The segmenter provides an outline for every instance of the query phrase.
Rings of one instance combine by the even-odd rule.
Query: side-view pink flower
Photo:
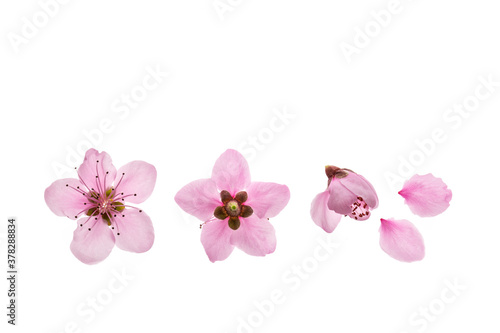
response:
[[[287,186],[274,183],[260,182],[251,182],[249,167],[247,161],[239,152],[229,149],[218,158],[213,168],[211,178],[196,180],[184,186],[175,196],[176,203],[186,212],[196,217],[202,221],[201,242],[211,262],[225,260],[232,252],[235,246],[246,253],[255,256],[264,256],[273,252],[276,247],[276,238],[274,228],[268,219],[274,217],[288,204],[290,193]]]
[[[369,219],[372,209],[378,208],[378,198],[375,190],[371,184],[362,176],[348,169],[343,169],[333,166],[325,166],[325,172],[328,178],[328,186],[326,190],[315,197],[312,202],[310,212],[313,221],[325,231],[331,233],[335,229],[343,215],[347,216],[355,220],[363,221]]]
[[[413,213],[422,217],[430,217],[438,215],[444,212],[449,207],[452,197],[452,193],[442,179],[435,177],[431,174],[424,175],[415,175],[405,182],[402,190],[398,192],[405,200],[405,202]]]
[[[68,178],[55,181],[45,191],[45,199],[46,203],[53,213],[59,216],[64,216],[77,221],[77,225],[70,248],[73,254],[82,262],[88,264],[95,264],[103,260],[109,255],[115,244],[120,249],[132,252],[140,253],[148,251],[152,247],[154,240],[154,230],[150,217],[143,211],[126,203],[139,204],[146,200],[151,194],[154,188],[157,174],[154,166],[142,161],[133,161],[116,170],[109,155],[105,152],[100,153],[94,149],[89,149],[86,153],[84,161],[77,171],[79,179]]]

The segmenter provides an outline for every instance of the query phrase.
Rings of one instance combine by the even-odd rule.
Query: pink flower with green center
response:
[[[239,152],[229,149],[218,158],[213,168],[211,178],[195,180],[182,188],[175,196],[175,201],[186,212],[196,217],[202,221],[201,241],[207,255],[212,262],[224,260],[231,254],[235,246],[250,255],[257,256],[264,256],[273,252],[276,247],[276,240],[275,231],[268,219],[274,217],[288,204],[290,193],[287,186],[274,183],[260,182],[251,182],[248,163]]]
[[[77,171],[79,179],[68,178],[55,181],[45,191],[45,199],[46,203],[53,213],[59,216],[64,216],[77,221],[77,225],[70,248],[73,254],[82,262],[88,264],[95,264],[103,260],[108,256],[115,245],[123,250],[139,253],[146,252],[152,247],[154,240],[154,229],[150,218],[144,211],[127,203],[138,204],[146,200],[151,194],[154,188],[156,180],[156,170],[154,166],[142,161],[133,161],[116,170],[109,155],[105,152],[100,153],[94,149],[89,149],[86,153],[84,161]]]

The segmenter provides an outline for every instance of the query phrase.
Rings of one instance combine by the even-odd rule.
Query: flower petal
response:
[[[320,227],[326,232],[331,233],[336,228],[342,217],[342,215],[335,212],[329,209],[327,205],[330,195],[328,189],[315,197],[312,202],[310,212],[312,220]]]
[[[343,185],[337,178],[333,178],[329,186],[328,190],[330,194],[327,205],[329,209],[334,211],[339,214],[346,215],[350,215],[352,210],[351,206],[357,199],[357,195],[352,192]]]
[[[85,159],[78,169],[78,174],[85,186],[87,186],[89,190],[93,189],[102,194],[109,188],[115,179],[116,175],[116,169],[112,163],[111,157],[105,152],[100,153],[94,149],[90,149],[86,151]]]
[[[230,240],[231,243],[249,255],[258,256],[263,256],[274,252],[276,247],[276,242],[275,229],[267,219],[260,219],[255,215],[253,215],[248,218],[240,218],[241,224],[239,228],[232,233]]]
[[[78,187],[82,188],[83,186],[79,180],[71,178],[66,179],[61,179],[54,182],[46,189],[44,194],[45,202],[52,212],[58,216],[66,216],[73,220],[77,219],[77,217],[86,207],[85,203],[89,203],[84,195],[76,190]]]
[[[338,180],[348,189],[357,196],[362,197],[365,202],[372,208],[378,208],[378,198],[375,190],[371,183],[362,176],[353,172],[351,172],[345,177]]]
[[[153,246],[155,235],[151,219],[144,211],[140,212],[134,209],[126,209],[114,218],[116,223],[113,230],[115,237],[117,247],[123,250],[138,253],[142,253],[147,251]]]
[[[449,203],[452,197],[452,192],[448,189],[446,184],[439,178],[434,177],[431,173],[426,175],[415,175],[404,183],[403,189],[399,193],[405,200],[405,202],[413,213],[422,217],[429,217],[438,215],[445,211],[449,207]]]
[[[147,199],[151,194],[155,186],[157,172],[154,166],[148,163],[141,161],[132,161],[121,167],[118,171],[118,175],[115,186],[117,193],[122,193],[126,196],[125,201],[136,204],[141,203]]]
[[[96,264],[108,257],[114,246],[115,240],[112,232],[105,221],[104,221],[99,214],[96,221],[94,217],[88,218],[89,217],[82,218],[77,221],[77,227],[74,232],[70,248],[75,257],[85,264]]]
[[[245,158],[236,150],[229,149],[221,155],[216,161],[212,171],[212,179],[216,184],[219,190],[228,190],[233,197],[239,191],[246,189],[248,185],[250,185],[251,180],[249,168],[248,164]]]
[[[253,182],[247,187],[248,200],[244,203],[250,206],[259,218],[271,218],[275,216],[288,204],[290,197],[290,192],[287,186],[274,183],[264,182]]]
[[[381,226],[379,230],[380,234],[380,246],[388,255],[397,260],[405,262],[410,262],[422,260],[425,255],[425,249],[423,237],[412,223],[406,220],[391,220],[381,219]]]
[[[196,217],[204,222],[208,220],[212,217],[216,207],[222,205],[219,192],[215,183],[212,179],[198,179],[186,185],[180,190],[177,193],[174,199],[179,206],[186,212]]]
[[[229,228],[227,219],[225,220],[221,220],[213,218],[203,225],[201,235],[201,242],[210,261],[212,262],[226,260],[232,252],[235,246],[230,243],[230,240],[233,230]]]

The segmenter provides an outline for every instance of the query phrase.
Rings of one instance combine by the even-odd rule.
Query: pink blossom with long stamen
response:
[[[268,219],[276,216],[288,204],[290,193],[287,186],[274,183],[260,182],[251,182],[249,167],[244,157],[237,151],[229,149],[218,158],[213,168],[211,178],[196,180],[184,186],[175,196],[176,203],[186,212],[196,217],[202,221],[201,242],[210,261],[214,262],[224,260],[229,256],[236,247],[250,255],[257,256],[264,256],[275,251],[276,245],[275,229]]]
[[[123,250],[139,253],[146,252],[152,247],[154,240],[154,229],[150,218],[144,211],[127,203],[138,204],[146,200],[151,194],[154,188],[157,174],[154,166],[142,161],[133,161],[116,170],[109,155],[105,152],[100,153],[94,149],[89,149],[86,153],[84,161],[77,171],[79,179],[68,178],[55,181],[46,189],[44,195],[46,203],[53,213],[59,216],[64,216],[77,221],[77,225],[70,248],[73,254],[82,262],[88,264],[95,264],[103,260],[108,256],[115,245]]]

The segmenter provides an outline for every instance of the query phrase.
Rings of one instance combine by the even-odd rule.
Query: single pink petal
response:
[[[115,179],[116,175],[116,169],[112,163],[111,157],[105,152],[100,153],[94,149],[88,149],[83,162],[78,169],[78,174],[83,183],[90,190],[94,189],[94,191],[102,194],[109,188]]]
[[[315,196],[312,202],[310,212],[312,220],[320,227],[327,232],[330,233],[336,228],[342,217],[342,215],[335,212],[329,209],[327,205],[330,195],[329,191],[327,190]]]
[[[245,158],[236,150],[229,149],[221,155],[216,161],[212,171],[212,179],[216,184],[219,190],[225,190],[230,192],[230,194],[234,196],[237,192],[247,188],[251,181],[250,173],[248,164]]]
[[[96,221],[94,217],[86,217],[82,218],[77,221],[77,227],[74,232],[73,239],[70,248],[73,254],[82,262],[86,264],[96,264],[107,258],[114,246],[115,240],[112,232],[105,221],[104,221],[99,214]]]
[[[245,204],[251,207],[256,215],[260,218],[270,218],[274,217],[288,204],[290,197],[290,192],[287,186],[274,183],[264,182],[252,182],[248,187],[246,191],[248,195],[248,198]]]
[[[357,196],[362,197],[364,201],[368,204],[370,208],[378,208],[378,197],[374,188],[364,177],[358,174],[351,172],[349,172],[348,176],[338,179],[344,186]]]
[[[405,202],[413,213],[422,217],[430,217],[438,215],[445,211],[449,207],[449,203],[452,198],[452,192],[448,189],[446,184],[439,178],[434,177],[431,173],[426,175],[415,175],[404,183],[403,189],[399,193],[405,200]]]
[[[240,218],[241,224],[239,228],[232,233],[230,240],[231,243],[249,255],[258,256],[263,256],[274,252],[276,247],[276,242],[275,229],[267,219],[260,219],[255,215],[253,215],[248,218]]]
[[[136,204],[141,203],[147,199],[151,194],[155,186],[157,172],[154,166],[148,163],[141,161],[132,161],[121,167],[118,171],[115,185],[116,193],[124,193],[125,201]]]
[[[222,205],[219,192],[215,183],[212,179],[199,179],[188,184],[178,191],[174,199],[179,206],[186,212],[205,222],[212,217],[216,207]]]
[[[127,209],[118,214],[114,218],[116,223],[115,223],[113,231],[115,238],[117,247],[123,250],[138,253],[142,253],[147,251],[152,247],[155,238],[154,229],[150,217],[143,211],[141,212],[134,209]]]
[[[78,191],[77,187],[84,188],[79,180],[70,178],[65,179],[61,179],[54,182],[45,190],[44,197],[46,203],[53,213],[59,216],[66,216],[72,219],[76,219],[84,211],[86,207],[85,203],[89,204],[88,201],[84,195]]]
[[[422,260],[425,255],[425,249],[423,237],[412,223],[406,220],[391,220],[381,219],[381,226],[379,230],[380,234],[380,246],[388,255],[397,260],[405,262],[410,262]]]
[[[230,242],[230,240],[233,230],[229,228],[227,219],[223,220],[213,218],[203,225],[201,235],[201,242],[210,261],[212,262],[225,260],[232,253],[234,246]]]
[[[346,215],[350,215],[352,211],[351,205],[357,200],[357,195],[352,192],[341,183],[338,178],[333,178],[328,188],[330,194],[327,205],[329,209],[339,214]]]

